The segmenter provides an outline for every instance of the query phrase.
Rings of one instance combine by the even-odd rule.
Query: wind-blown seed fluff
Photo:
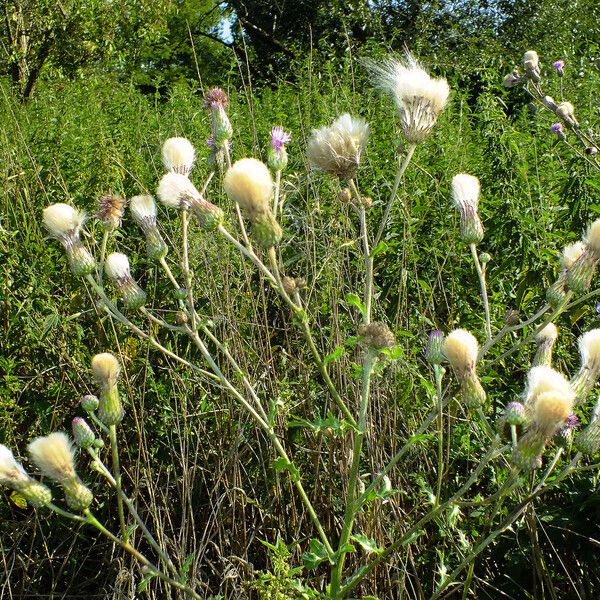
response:
[[[423,141],[430,133],[440,114],[446,106],[450,90],[447,81],[442,78],[432,78],[411,55],[407,54],[404,61],[391,58],[380,63],[375,61],[367,61],[366,65],[376,76],[378,86],[385,92],[391,94],[394,100],[400,116],[404,134],[408,142],[417,144]]]
[[[578,345],[581,358],[582,367],[592,370],[600,369],[600,329],[593,329],[582,335],[579,339]]]
[[[23,467],[15,458],[11,450],[4,445],[0,445],[0,484],[13,488],[14,486],[29,480],[29,477]]]
[[[600,218],[591,224],[588,229],[585,239],[585,241],[592,252],[596,255],[600,255]]]
[[[448,334],[444,341],[443,352],[453,368],[459,372],[464,372],[473,368],[476,362],[479,349],[478,343],[475,337],[469,332],[463,329],[456,329]]]
[[[541,395],[547,392],[555,392],[564,397],[571,397],[571,403],[574,397],[574,393],[569,383],[563,375],[554,369],[548,366],[537,366],[530,369],[527,378],[527,383],[525,391],[525,405],[530,408],[533,407]]]
[[[71,206],[63,203],[56,203],[43,210],[43,223],[50,236],[56,239],[61,240],[72,235],[77,235],[84,219],[84,214]]]
[[[92,360],[91,366],[94,377],[97,383],[102,386],[107,385],[113,386],[116,385],[120,372],[121,366],[117,358],[112,353],[101,353],[95,355]]]
[[[41,472],[49,478],[58,482],[63,482],[66,480],[76,478],[73,452],[70,440],[64,432],[56,432],[47,436],[37,438],[28,444],[28,449],[31,459]]]
[[[157,191],[157,195],[160,201],[165,205],[172,208],[179,208],[184,204],[192,199],[200,197],[200,194],[191,181],[184,175],[171,172],[166,174],[161,179]]]
[[[253,158],[247,158],[236,161],[227,172],[224,179],[224,189],[230,199],[238,204],[246,212],[248,217],[252,219],[269,212],[269,204],[273,189],[273,179],[267,166],[260,161]]]
[[[579,258],[583,254],[585,250],[585,244],[580,241],[567,245],[563,250],[561,258],[561,266],[565,269],[569,269]]]
[[[123,278],[130,277],[130,270],[129,261],[126,255],[117,252],[111,254],[106,258],[105,267],[105,271],[108,277],[113,280],[118,280]]]
[[[346,112],[335,120],[332,125],[313,130],[308,142],[307,155],[310,162],[316,168],[345,180],[350,179],[355,176],[360,162],[362,153],[367,143],[369,132],[369,126],[364,120],[351,117]]]
[[[536,428],[544,435],[548,437],[552,435],[563,426],[571,413],[573,408],[574,393],[566,394],[555,390],[541,393],[537,399],[533,407],[533,422]]]
[[[537,70],[539,67],[539,58],[537,52],[532,50],[524,52],[523,59],[523,65],[526,70]]]
[[[461,173],[454,176],[452,180],[452,194],[455,205],[459,209],[465,205],[471,206],[474,210],[478,210],[480,191],[480,183],[478,178],[474,176],[465,173]]]
[[[150,223],[155,224],[157,212],[156,204],[153,197],[149,195],[138,195],[130,199],[129,205],[129,209],[133,219],[138,225],[143,226]]]
[[[193,145],[186,138],[178,137],[174,137],[166,140],[162,147],[162,158],[165,168],[169,171],[183,175],[187,175],[191,170],[193,166],[195,158],[195,151]]]

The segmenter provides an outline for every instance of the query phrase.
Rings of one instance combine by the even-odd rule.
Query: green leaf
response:
[[[277,471],[288,471],[293,481],[300,481],[300,474],[296,466],[291,462],[287,459],[283,457],[279,457],[272,462],[273,468]]]
[[[347,293],[345,301],[350,305],[354,306],[359,309],[359,310],[364,318],[366,315],[366,308],[362,301],[358,295],[354,293]]]
[[[389,244],[386,241],[382,241],[372,250],[371,255],[372,259],[373,258],[379,254],[384,253],[389,248]]]
[[[194,560],[195,554],[191,552],[185,559],[179,571],[179,578],[182,583],[187,584],[188,578],[188,574],[191,566]]]
[[[306,569],[311,570],[315,569],[323,562],[328,559],[328,554],[324,545],[318,539],[311,539],[309,543],[310,551],[307,551],[302,554],[302,559]]]
[[[23,495],[16,491],[12,491],[10,495],[10,499],[18,508],[22,509],[26,509],[28,505],[26,498]]]
[[[139,583],[137,587],[138,592],[142,592],[146,590],[150,582],[157,575],[154,573],[146,573],[143,578]]]
[[[379,554],[383,552],[383,548],[378,547],[374,540],[362,534],[354,534],[351,539],[358,543],[364,551],[368,554],[373,554],[371,553]]]
[[[425,534],[424,530],[418,530],[414,532],[401,544],[404,546],[412,544],[415,540]]]
[[[325,356],[323,360],[324,365],[326,365],[337,360],[343,355],[345,351],[343,347],[338,347],[331,353]]]

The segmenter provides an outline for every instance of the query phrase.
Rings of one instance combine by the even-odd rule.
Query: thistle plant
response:
[[[289,216],[279,200],[282,179],[289,168],[286,145],[292,138],[280,127],[273,128],[266,164],[251,156],[232,156],[234,128],[227,113],[227,96],[218,87],[207,93],[205,104],[211,115],[211,160],[204,164],[189,140],[178,137],[164,141],[161,158],[167,171],[156,183],[161,208],[145,190],[135,190],[127,212],[119,216],[91,252],[80,241],[83,213],[63,203],[44,210],[44,223],[51,236],[64,244],[71,271],[90,286],[97,311],[110,317],[118,330],[139,337],[153,350],[182,365],[218,393],[226,393],[251,420],[276,457],[272,466],[294,489],[304,517],[302,536],[288,543],[302,548],[302,580],[290,579],[305,596],[340,600],[370,593],[376,568],[409,551],[426,531],[448,531],[454,544],[457,532],[445,529],[465,507],[477,506],[489,523],[488,534],[466,543],[464,552],[450,551],[451,571],[442,560],[426,588],[432,599],[444,596],[448,588],[462,583],[475,559],[533,505],[537,498],[583,468],[584,455],[593,455],[600,447],[598,404],[590,414],[586,404],[600,373],[597,331],[586,333],[580,341],[581,368],[571,379],[552,368],[552,352],[559,334],[554,321],[582,300],[575,297],[590,288],[600,255],[600,220],[592,223],[584,240],[564,250],[558,279],[538,313],[523,321],[507,306],[491,306],[485,272],[491,256],[479,249],[485,242],[485,229],[479,214],[481,183],[474,174],[447,174],[448,197],[460,212],[460,230],[452,234],[468,244],[479,281],[477,303],[483,305],[480,327],[441,322],[428,338],[424,355],[433,375],[426,415],[385,462],[368,468],[369,438],[377,436],[372,419],[375,391],[385,391],[381,376],[403,352],[378,296],[375,264],[393,207],[406,218],[407,209],[396,196],[415,151],[423,151],[451,92],[445,79],[431,77],[411,56],[368,65],[382,90],[392,96],[398,113],[398,126],[408,148],[398,162],[390,195],[377,203],[360,191],[370,127],[362,118],[345,113],[311,133],[306,150],[312,177],[328,177],[351,212],[355,229],[351,252],[360,266],[349,282],[348,306],[357,307],[346,346],[323,354],[315,334],[320,308],[306,291],[309,284],[285,257],[294,242],[288,235]],[[335,430],[331,451],[340,470],[340,483],[324,506],[315,504],[315,492],[303,470],[302,450],[287,442],[288,417],[245,365],[244,349],[229,347],[226,336],[201,311],[190,245],[194,235],[204,235],[207,243],[231,246],[257,275],[262,294],[268,288],[268,303],[275,297],[297,329],[318,374],[323,404],[310,407],[312,419],[300,423],[319,436]],[[132,498],[138,496],[121,472],[119,434],[129,415],[119,389],[122,364],[112,353],[99,353],[91,364],[98,396],[85,395],[80,403],[88,418],[76,417],[72,424],[74,441],[114,493],[119,516],[118,535],[94,517],[92,493],[76,472],[72,444],[65,433],[56,432],[32,442],[29,453],[42,473],[63,488],[68,510],[53,504],[43,484],[30,478],[6,447],[0,454],[0,482],[32,499],[31,504],[93,527],[140,562],[147,573],[191,598],[199,598],[198,581],[186,581],[183,571],[142,518]],[[437,468],[420,473],[427,498],[387,527],[378,540],[369,536],[365,526],[369,512],[398,501],[397,481],[405,460],[418,442],[427,446],[433,437],[437,450]],[[105,255],[107,238],[122,251],[123,240],[112,238],[120,220],[130,215],[143,234],[149,264],[172,290],[170,312],[160,312],[137,280],[140,264],[132,271],[128,255],[118,251]],[[499,390],[486,388],[489,366],[501,362],[506,372],[519,378],[521,364],[506,360],[533,341],[536,345],[523,394],[511,397],[503,413],[495,414],[490,400]],[[478,442],[477,454],[465,476],[444,453],[458,427],[457,413]],[[528,52],[523,63],[524,74],[512,73],[507,83],[537,88],[543,74],[537,54]],[[345,350],[353,354],[355,379],[331,377],[332,365]],[[580,417],[587,426],[572,440],[576,451],[553,442]],[[155,558],[147,558],[129,539],[131,524],[136,523]],[[163,219],[172,219],[181,230],[173,245],[161,233]],[[498,475],[482,496],[477,492],[489,468]],[[279,555],[300,561],[277,542]],[[571,112],[557,106],[557,113],[575,122]],[[274,378],[265,359],[258,370]],[[185,352],[177,341],[184,340],[193,350]],[[112,286],[104,285],[103,271]]]

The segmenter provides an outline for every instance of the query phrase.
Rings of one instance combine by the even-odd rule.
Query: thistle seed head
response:
[[[44,475],[58,483],[62,483],[66,481],[77,477],[74,464],[74,457],[71,442],[67,435],[63,432],[54,432],[47,436],[37,438],[28,444],[28,451],[33,462]]]
[[[168,171],[187,176],[193,167],[195,159],[195,150],[192,144],[186,138],[178,137],[174,137],[166,140],[163,145],[161,150],[163,164]]]
[[[229,198],[240,206],[247,216],[252,220],[269,212],[269,204],[273,189],[273,181],[270,171],[264,163],[253,158],[237,160],[227,172],[224,179],[224,188]]]

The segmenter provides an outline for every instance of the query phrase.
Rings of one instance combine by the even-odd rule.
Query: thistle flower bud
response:
[[[477,244],[483,239],[484,231],[478,213],[478,209],[480,190],[479,180],[474,176],[466,174],[458,174],[452,178],[452,196],[455,207],[460,211],[461,231],[461,236],[464,241],[469,244]]]
[[[556,109],[556,115],[560,117],[563,121],[576,128],[579,124],[575,117],[574,112],[574,106],[569,102],[561,102]]]
[[[140,227],[145,235],[148,260],[155,261],[159,261],[166,256],[168,252],[168,248],[157,227],[156,209],[156,205],[153,197],[148,195],[139,195],[130,199],[130,211],[134,220]]]
[[[525,408],[523,404],[519,402],[514,401],[507,404],[504,412],[506,421],[509,425],[522,426],[526,423],[526,413]]]
[[[445,359],[443,350],[444,348],[444,334],[439,330],[434,330],[429,334],[425,351],[425,357],[428,362],[433,365],[440,365]]]
[[[535,82],[540,82],[540,71],[539,60],[537,52],[531,50],[524,53],[523,60],[523,67],[527,76]]]
[[[80,404],[83,409],[84,410],[89,413],[95,412],[98,408],[99,402],[98,398],[94,395],[89,394],[82,397]]]
[[[553,67],[556,71],[559,77],[562,77],[564,74],[564,66],[565,64],[563,60],[558,60],[553,63]]]
[[[527,432],[519,441],[513,455],[513,461],[516,467],[524,471],[530,471],[541,467],[542,463],[542,457],[546,444],[546,438],[535,429]]]
[[[204,199],[200,193],[186,176],[175,173],[167,173],[160,181],[157,191],[157,195],[160,201],[168,207],[175,208],[189,209],[192,213],[196,217],[201,228],[207,230],[213,230],[221,224],[223,219],[223,213],[221,209]]]
[[[107,275],[113,282],[118,289],[127,308],[134,310],[141,308],[146,302],[147,296],[143,289],[135,282],[130,273],[129,261],[126,255],[119,253],[112,253],[106,258],[105,271]]]
[[[4,445],[0,445],[0,485],[3,485],[20,493],[34,508],[39,508],[47,505],[52,499],[52,492],[44,485],[35,480],[28,475],[21,464],[15,459],[11,450]]]
[[[111,230],[118,228],[121,224],[124,212],[124,208],[126,202],[125,198],[110,193],[101,196],[98,200],[97,218],[101,221],[106,229]]]
[[[83,245],[80,239],[80,230],[85,217],[83,213],[64,203],[56,203],[43,210],[43,223],[50,236],[62,243],[65,249],[71,270],[75,276],[85,276],[93,272],[95,268],[95,261],[89,252]]]
[[[271,131],[271,142],[268,150],[267,161],[269,168],[276,172],[285,169],[288,163],[288,158],[285,146],[291,139],[291,135],[283,130],[283,128],[279,126],[280,127],[273,127]]]
[[[352,194],[349,188],[342,188],[339,193],[338,196],[338,201],[343,204],[349,203],[352,199]]]
[[[366,62],[366,66],[374,73],[378,87],[393,97],[399,114],[404,135],[407,141],[412,144],[418,144],[424,141],[430,134],[447,102],[450,90],[447,81],[442,78],[432,78],[408,52],[403,62],[391,58],[381,63],[370,61]]]
[[[309,161],[315,168],[344,180],[350,180],[356,175],[363,151],[368,140],[369,128],[368,124],[362,119],[356,119],[345,113],[334,121],[331,126],[313,130],[308,142],[307,153]]]
[[[74,458],[71,443],[67,435],[62,432],[56,432],[47,436],[37,438],[28,444],[28,451],[33,462],[44,475],[60,484],[64,491],[67,503],[71,509],[80,511],[89,507],[93,498],[91,491],[82,483],[75,471]]]
[[[171,172],[187,176],[193,167],[195,159],[195,151],[193,146],[186,138],[178,137],[174,137],[166,140],[163,145],[161,153],[163,163],[166,169]]]
[[[575,439],[574,444],[578,451],[585,455],[592,456],[596,454],[600,451],[600,422],[597,418],[589,424]]]
[[[551,366],[553,347],[558,335],[558,331],[556,327],[553,323],[549,323],[534,337],[538,347],[532,363],[533,367],[544,365]]]
[[[451,332],[445,339],[443,346],[443,353],[450,363],[461,385],[462,398],[465,405],[468,409],[473,409],[481,407],[485,403],[486,397],[485,392],[477,376],[475,368],[479,349],[478,342],[472,334],[465,330],[458,329]]]
[[[577,406],[583,403],[597,382],[600,375],[600,329],[593,329],[580,337],[578,344],[581,362],[579,370],[577,374],[572,380],[571,384],[576,393],[575,405]]]
[[[542,99],[543,104],[548,108],[554,112],[556,110],[557,106],[556,102],[554,100],[551,96],[545,95]]]
[[[392,348],[395,344],[395,339],[394,335],[386,324],[379,322],[374,322],[367,324],[361,324],[358,329],[358,333],[363,339],[364,344],[369,348],[378,351],[382,350],[386,348]]]
[[[514,88],[522,82],[522,80],[519,69],[515,68],[512,72],[507,74],[503,79],[503,86],[508,89]]]
[[[76,445],[81,448],[88,448],[93,446],[95,441],[95,434],[85,420],[80,417],[75,417],[72,422],[72,426],[73,438]]]
[[[120,398],[117,384],[121,368],[120,364],[116,357],[109,353],[102,353],[94,356],[92,360],[92,369],[94,378],[100,389],[100,396],[98,410],[98,416],[105,425],[115,425],[121,422],[124,416],[124,412]]]
[[[211,111],[211,131],[213,142],[218,150],[222,150],[231,138],[233,134],[233,129],[226,112],[228,104],[228,100],[227,96],[223,90],[219,88],[213,88],[205,95],[205,107]]]
[[[257,215],[252,223],[251,228],[252,235],[259,245],[266,249],[276,245],[281,241],[283,234],[282,230],[276,219],[270,211],[266,213]]]

